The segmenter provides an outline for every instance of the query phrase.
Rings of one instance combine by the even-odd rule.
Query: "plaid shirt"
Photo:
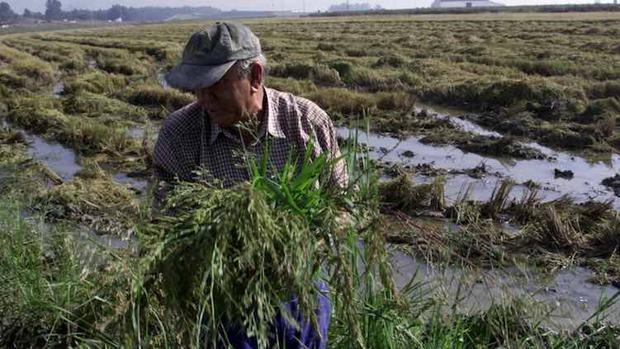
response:
[[[221,182],[224,187],[229,187],[239,182],[249,180],[249,173],[243,154],[250,154],[261,160],[264,152],[268,148],[270,168],[280,171],[289,159],[303,160],[303,155],[309,145],[313,145],[312,154],[313,158],[325,152],[332,159],[341,157],[333,124],[326,112],[314,103],[306,99],[265,87],[264,118],[254,142],[248,145],[244,145],[238,133],[223,129],[210,121],[207,113],[195,102],[169,115],[164,122],[154,149],[154,174],[157,182],[170,182],[174,180],[191,181],[197,178],[196,170],[206,170],[207,178]],[[330,182],[343,188],[347,186],[348,178],[344,161],[339,159],[332,168]],[[156,190],[156,201],[161,202],[166,193]]]

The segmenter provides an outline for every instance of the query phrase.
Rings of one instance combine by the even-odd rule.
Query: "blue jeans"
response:
[[[330,319],[332,309],[330,300],[327,296],[328,288],[326,282],[319,282],[318,285],[320,292],[317,307],[315,311],[319,329],[315,329],[311,321],[303,316],[300,311],[297,297],[285,304],[283,308],[299,325],[300,330],[296,330],[294,326],[286,321],[281,314],[277,315],[272,326],[273,335],[270,340],[269,348],[304,349],[325,349],[327,346],[327,338]],[[258,346],[255,338],[248,338],[244,330],[238,326],[231,326],[227,331],[227,335],[231,346],[236,349],[256,349]]]

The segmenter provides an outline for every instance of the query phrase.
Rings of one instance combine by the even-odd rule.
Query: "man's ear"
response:
[[[255,63],[251,65],[251,69],[250,80],[251,88],[254,92],[259,90],[261,88],[263,80],[264,74],[264,67],[259,63]]]

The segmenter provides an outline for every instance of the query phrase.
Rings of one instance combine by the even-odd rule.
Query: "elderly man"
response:
[[[208,29],[199,31],[192,35],[183,52],[182,62],[167,74],[166,79],[171,86],[196,93],[197,101],[171,114],[164,122],[155,147],[154,156],[155,175],[159,182],[170,182],[174,180],[190,181],[196,179],[198,169],[205,171],[208,178],[226,187],[249,179],[249,171],[241,154],[252,154],[261,160],[266,155],[272,169],[281,170],[286,162],[291,159],[303,160],[303,155],[310,146],[313,157],[323,153],[333,159],[338,159],[340,154],[333,125],[327,114],[319,107],[309,100],[264,87],[266,60],[262,53],[258,38],[244,25],[232,23],[218,23]],[[280,316],[273,321],[274,345],[290,348],[325,348],[331,307],[326,297],[321,297],[317,311],[319,325],[317,329],[297,309],[295,300],[285,306],[297,320],[301,327],[297,330]],[[232,345],[237,348],[252,348],[257,345],[252,338],[248,338],[240,328],[233,326],[227,330]],[[343,161],[337,161],[329,174],[330,183],[342,187],[347,185],[347,174]],[[161,200],[166,191],[156,191],[156,202]]]

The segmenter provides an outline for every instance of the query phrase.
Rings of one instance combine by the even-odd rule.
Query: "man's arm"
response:
[[[157,215],[161,213],[167,196],[173,188],[173,182],[175,177],[169,169],[170,167],[170,162],[174,159],[170,143],[170,140],[164,129],[161,130],[154,148],[153,163],[153,178],[155,187],[153,193],[152,211],[153,215]]]
[[[310,121],[320,149],[320,152],[327,155],[331,165],[329,183],[344,189],[348,187],[348,176],[346,163],[341,154],[336,135],[336,131],[333,123],[327,113],[315,104],[311,102],[308,112],[308,116]]]

